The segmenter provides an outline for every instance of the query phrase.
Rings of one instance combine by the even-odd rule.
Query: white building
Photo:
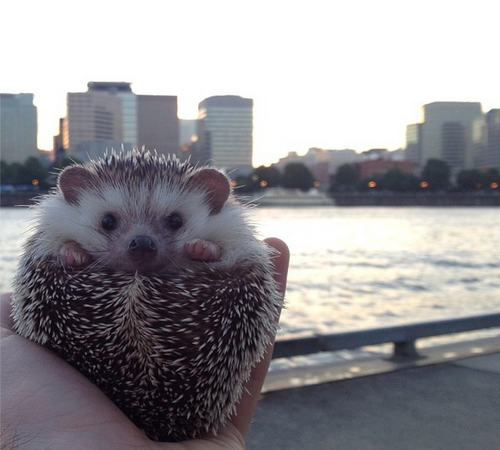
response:
[[[480,168],[488,167],[500,169],[500,109],[492,109],[482,117],[475,120],[473,137],[475,153],[476,166]]]
[[[149,150],[154,150],[161,154],[178,154],[179,150],[179,126],[177,96],[143,95],[137,95],[138,105],[137,113],[138,127],[137,144],[139,148],[143,147]]]
[[[210,163],[219,167],[229,169],[247,167],[252,167],[253,147],[253,100],[235,96],[214,96],[204,100],[199,104],[198,113],[198,140],[193,155],[193,162]]]
[[[83,161],[102,156],[106,150],[140,148],[144,147],[150,150],[156,150],[161,154],[177,153],[179,149],[179,129],[177,114],[177,96],[136,95],[132,92],[130,83],[120,82],[88,82],[88,92],[67,94],[67,114],[63,124],[63,146],[69,156]]]
[[[7,163],[24,163],[26,159],[33,156],[38,158],[37,137],[37,109],[33,102],[33,94],[24,93],[20,94],[12,94],[2,93],[0,96],[0,159]]]
[[[63,144],[68,156],[81,161],[87,161],[89,157],[93,158],[102,156],[105,150],[113,148],[119,149],[122,142],[122,102],[118,97],[109,92],[93,91],[89,90],[87,93],[67,93],[67,115],[63,124]]]
[[[407,129],[407,158],[422,167],[430,159],[442,159],[456,172],[461,169],[474,167],[473,124],[476,119],[482,116],[482,110],[480,102],[435,102],[422,106],[423,123],[410,125]]]
[[[422,139],[421,135],[422,131],[422,123],[417,123],[413,124],[407,125],[406,130],[406,138],[405,159],[414,163],[416,168],[420,168],[424,166],[424,162],[422,160],[423,157],[421,147],[422,143]]]

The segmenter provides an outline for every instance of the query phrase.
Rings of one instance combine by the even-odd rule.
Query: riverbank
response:
[[[476,207],[480,206],[485,207],[500,206],[500,193],[399,193],[375,192],[367,192],[365,193],[334,193],[333,197],[336,206],[413,206],[436,207]]]
[[[367,192],[365,193],[333,193],[332,199],[324,195],[300,193],[290,193],[286,196],[271,194],[256,196],[252,202],[260,206],[330,206],[373,206],[390,207],[394,206],[455,207],[495,207],[500,206],[500,193],[441,193],[437,194],[431,193],[399,193]],[[37,198],[48,193],[47,189],[38,191],[1,193],[0,207],[28,206],[34,204]]]
[[[37,198],[48,193],[48,190],[39,190],[35,191],[30,191],[12,192],[2,193],[0,197],[0,206],[3,207],[29,206],[34,204]]]

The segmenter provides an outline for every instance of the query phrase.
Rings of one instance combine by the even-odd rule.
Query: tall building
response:
[[[87,93],[67,93],[67,115],[63,124],[63,144],[68,156],[81,161],[87,161],[89,157],[94,158],[102,156],[107,149],[119,149],[122,142],[122,104],[120,98],[108,92],[89,90]]]
[[[201,102],[198,109],[198,141],[193,152],[193,160],[202,164],[209,163],[227,169],[252,167],[253,145],[253,100],[235,96],[229,95],[209,97]]]
[[[121,106],[120,110],[121,116],[121,141],[126,145],[135,146],[137,142],[137,97],[132,91],[130,83],[122,82],[89,82],[88,85],[89,92],[98,92],[106,94],[110,94],[118,98],[121,102]]]
[[[14,94],[2,93],[0,96],[0,160],[10,164],[14,162],[23,163],[28,158],[33,156],[38,157],[37,138],[37,109],[33,102],[34,95],[29,93]]]
[[[495,167],[500,169],[500,109],[491,109],[486,115],[486,119],[488,132],[487,136],[488,136],[486,152],[487,164],[491,167]]]
[[[178,154],[179,150],[179,120],[177,114],[178,109],[176,96],[167,96],[137,95],[138,103],[137,111],[138,123],[138,133],[137,144],[139,148],[143,147],[149,150],[155,150],[160,154]]]
[[[405,159],[406,159],[412,162],[418,167],[422,167],[424,164],[421,146],[422,142],[422,124],[420,123],[413,124],[407,125],[406,130],[406,138]]]
[[[455,172],[461,169],[474,167],[474,156],[472,138],[474,120],[483,115],[480,102],[435,102],[423,106],[423,122],[421,132],[421,164],[432,158],[444,160]]]
[[[130,83],[122,82],[89,82],[88,85],[89,92],[98,92],[106,94],[110,94],[119,99],[121,103],[120,114],[121,112],[121,139],[123,143],[131,146],[136,145],[138,128],[137,119],[137,97],[132,91]]]
[[[106,150],[132,149],[145,147],[150,150],[156,150],[160,153],[177,153],[179,146],[177,108],[177,96],[144,96],[133,94],[130,83],[120,82],[88,82],[88,92],[78,93],[67,93],[67,116],[64,121],[63,134],[63,145],[69,156],[83,161],[102,156]]]
[[[500,109],[492,109],[485,115],[475,120],[474,125],[473,139],[476,156],[476,166],[481,167],[500,168]]]

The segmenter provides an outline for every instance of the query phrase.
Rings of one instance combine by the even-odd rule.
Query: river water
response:
[[[290,334],[306,331],[327,332],[365,328],[500,311],[500,208],[401,208],[333,207],[277,208],[264,207],[253,209],[250,214],[261,237],[277,236],[286,241],[292,251],[287,294],[287,308],[283,311],[281,324],[283,333]],[[0,263],[0,287],[2,291],[9,290],[22,245],[29,233],[30,221],[33,211],[25,208],[1,208],[2,249]]]

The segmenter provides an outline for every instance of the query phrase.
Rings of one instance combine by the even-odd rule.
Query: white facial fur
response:
[[[154,261],[147,261],[147,270],[156,273],[199,264],[189,260],[184,254],[184,243],[194,239],[210,240],[222,249],[222,257],[220,261],[210,263],[225,268],[230,268],[243,258],[260,261],[267,256],[268,250],[253,236],[253,232],[245,217],[245,209],[230,196],[219,213],[211,214],[204,191],[182,189],[178,186],[161,182],[152,191],[142,188],[132,191],[124,186],[110,186],[104,190],[86,189],[81,192],[78,203],[68,203],[60,193],[47,199],[38,207],[40,239],[35,251],[39,257],[58,256],[60,248],[65,242],[72,241],[77,243],[92,256],[97,265],[118,270],[134,271],[140,268],[128,258],[127,250],[130,239],[138,235],[149,235],[157,245],[158,251]],[[169,229],[167,218],[172,213],[180,214],[184,225],[177,230]],[[116,229],[109,231],[102,228],[102,217],[111,213],[117,220]]]

